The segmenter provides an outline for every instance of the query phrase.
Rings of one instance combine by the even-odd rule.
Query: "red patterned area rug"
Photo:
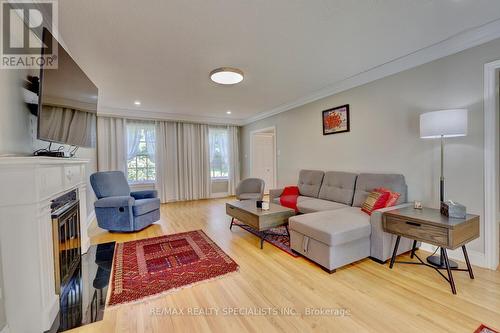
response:
[[[224,252],[201,230],[187,232],[122,243],[117,243],[114,256],[111,294],[108,304],[109,306],[139,301],[147,297],[166,293],[204,281],[214,279],[238,270],[238,265]]]
[[[268,235],[265,240],[267,242],[275,246],[281,250],[289,254],[294,257],[299,257],[299,255],[292,251],[290,245],[290,239],[287,233],[285,225],[279,227],[270,229],[269,232],[273,233],[273,235]],[[260,238],[263,233],[235,219],[233,225],[238,226],[255,235]]]
[[[499,333],[499,332],[495,330],[484,325],[482,325],[473,333]]]

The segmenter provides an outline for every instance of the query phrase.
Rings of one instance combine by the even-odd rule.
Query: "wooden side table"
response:
[[[390,263],[391,270],[394,265],[401,236],[414,240],[410,258],[416,257],[418,262],[397,262],[404,264],[416,264],[428,266],[436,270],[450,285],[453,294],[456,294],[456,288],[453,278],[452,271],[467,271],[471,279],[475,279],[468,256],[466,248],[467,243],[479,237],[479,216],[468,214],[465,219],[449,218],[442,215],[439,210],[430,208],[416,209],[412,207],[405,208],[388,211],[383,214],[383,225],[384,231],[397,235],[396,241],[392,257]],[[440,247],[441,254],[444,259],[445,268],[435,267],[424,262],[415,253],[417,241],[421,241],[427,243]],[[451,268],[449,262],[447,251],[449,249],[453,250],[459,247],[462,248],[467,267],[467,269]],[[445,276],[439,269],[447,269],[447,276]]]

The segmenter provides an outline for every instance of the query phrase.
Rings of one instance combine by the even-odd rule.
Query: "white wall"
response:
[[[20,88],[22,81],[27,75],[27,71],[19,70],[0,70],[0,155],[7,154],[28,154],[32,153],[32,147],[30,131],[29,111],[22,103],[22,93]]]
[[[41,147],[46,147],[47,143],[36,140],[36,118],[31,115],[24,103],[21,87],[23,86],[23,81],[30,73],[26,70],[0,70],[0,155],[31,155],[33,151]],[[85,158],[90,160],[87,170],[88,175],[97,170],[97,162],[96,149],[81,149],[77,152],[76,157]],[[87,185],[87,208],[88,216],[92,216],[94,197],[90,184]],[[0,299],[0,332],[5,325],[5,312],[3,299]],[[3,285],[2,268],[0,262],[0,289]],[[17,38],[22,37],[18,33]]]
[[[439,200],[439,140],[424,140],[419,138],[419,114],[428,111],[450,108],[467,108],[469,112],[469,133],[467,137],[447,140],[445,161],[446,197],[465,204],[469,212],[481,215],[481,238],[472,242],[469,247],[471,251],[484,252],[483,127],[483,64],[500,59],[500,39],[462,52],[320,100],[245,126],[242,131],[243,177],[249,176],[250,131],[275,125],[277,129],[278,169],[278,182],[280,186],[297,183],[298,170],[302,168],[362,172],[403,173],[408,184],[410,200],[421,200],[426,206],[437,207]],[[350,103],[351,133],[322,136],[321,110]]]
[[[6,319],[4,303],[3,297],[4,293],[2,266],[1,260],[0,258],[0,331],[2,331],[2,329],[6,324]],[[0,257],[1,258],[1,254]]]
[[[27,72],[23,70],[0,70],[0,155],[31,155],[36,148],[45,147],[49,144],[42,141],[36,140],[36,117],[31,115],[24,103],[21,91],[22,81],[26,76]],[[87,182],[89,179],[89,174],[97,170],[97,164],[96,149],[90,149],[82,148],[77,152],[76,156],[82,158],[90,159],[87,169]],[[87,186],[87,213],[89,217],[93,211],[94,195],[89,183]],[[0,298],[0,331],[5,324],[4,303]],[[2,285],[2,276],[0,273],[0,289]]]
[[[42,147],[46,147],[47,143],[37,140],[35,131],[36,127],[32,122],[36,122],[36,118],[31,115],[24,103],[21,89],[23,80],[29,73],[24,70],[0,70],[0,155],[31,155],[35,149]],[[97,162],[96,149],[82,149],[77,152],[76,156],[82,158],[91,159],[87,169],[88,175],[97,170]],[[89,183],[87,189],[87,207],[88,217],[93,211],[94,195]],[[4,304],[3,299],[0,299],[0,331],[5,326]],[[0,288],[2,285],[2,276],[0,273]]]

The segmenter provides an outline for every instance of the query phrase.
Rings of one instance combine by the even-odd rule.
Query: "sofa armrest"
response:
[[[270,189],[269,192],[269,201],[272,202],[275,198],[279,198],[282,194],[284,190],[284,188],[281,188],[277,189]]]
[[[156,190],[144,190],[142,191],[137,191],[131,192],[131,196],[135,199],[137,200],[142,199],[153,198],[157,198],[158,194]]]
[[[134,205],[135,201],[134,197],[128,196],[117,196],[115,197],[110,197],[102,198],[98,200],[94,203],[95,208],[111,208],[126,207],[130,207]]]
[[[412,203],[406,203],[395,206],[383,208],[373,211],[370,217],[371,231],[371,257],[384,262],[391,257],[396,236],[390,233],[386,233],[383,229],[383,213],[389,211],[412,206]],[[402,238],[400,244],[398,254],[411,250],[412,241]]]

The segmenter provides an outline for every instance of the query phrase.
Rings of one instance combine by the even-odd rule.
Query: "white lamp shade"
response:
[[[452,110],[442,110],[424,113],[420,115],[420,137],[423,138],[458,137],[467,135],[468,123],[468,111],[465,109],[454,109]]]

